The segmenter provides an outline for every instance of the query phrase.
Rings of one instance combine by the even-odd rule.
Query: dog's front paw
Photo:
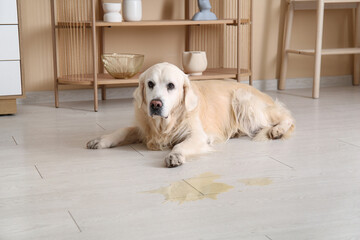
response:
[[[94,139],[88,142],[86,146],[89,149],[102,149],[111,147],[111,143],[110,146],[105,139],[100,137],[95,139]]]
[[[284,133],[285,133],[284,129],[278,126],[274,126],[271,130],[270,128],[269,134],[269,138],[272,139],[278,139],[282,138]]]
[[[165,161],[166,167],[171,168],[179,166],[185,163],[185,158],[182,154],[178,153],[170,153],[165,159]]]

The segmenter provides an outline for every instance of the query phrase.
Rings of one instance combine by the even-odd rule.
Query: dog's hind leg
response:
[[[140,141],[140,137],[139,130],[137,127],[130,127],[126,128],[122,128],[110,134],[99,137],[88,142],[86,147],[89,149],[101,149],[114,147],[120,145],[126,145],[138,142]]]
[[[267,108],[267,114],[271,127],[263,128],[254,138],[255,141],[260,141],[270,139],[286,139],[290,137],[295,128],[295,121],[290,112],[279,102],[275,101],[274,105]]]
[[[275,100],[275,104],[273,108],[269,109],[269,113],[268,114],[273,126],[269,131],[268,134],[269,138],[272,139],[288,138],[294,130],[295,128],[295,121],[291,115],[291,114],[280,102],[276,101]]]
[[[235,124],[237,131],[250,137],[254,137],[260,130],[271,126],[267,115],[266,110],[269,104],[264,101],[258,96],[255,95],[248,90],[239,88],[241,89],[234,91],[232,102],[232,109],[233,111]]]
[[[232,103],[232,106],[237,126],[238,131],[247,135],[257,141],[262,141],[272,139],[288,138],[295,128],[295,122],[289,111],[278,101],[274,101],[268,96],[264,94],[254,94],[248,90],[243,89],[239,89],[234,92]]]

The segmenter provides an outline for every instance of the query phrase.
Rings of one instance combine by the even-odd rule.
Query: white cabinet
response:
[[[23,90],[22,68],[22,64],[20,48],[19,26],[18,15],[18,4],[16,0],[0,0],[0,114],[11,114],[16,113],[16,98],[23,97]]]

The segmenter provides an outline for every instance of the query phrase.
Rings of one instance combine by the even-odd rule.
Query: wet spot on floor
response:
[[[204,199],[208,198],[216,200],[219,194],[226,192],[234,187],[224,183],[214,181],[222,176],[211,173],[205,173],[198,176],[192,178],[180,180],[169,185],[169,186],[145,192],[145,193],[149,193],[162,194],[166,201],[178,202],[179,204],[190,201],[195,201]]]
[[[273,181],[269,178],[251,178],[247,179],[241,179],[238,181],[246,185],[251,186],[264,186],[272,184]]]

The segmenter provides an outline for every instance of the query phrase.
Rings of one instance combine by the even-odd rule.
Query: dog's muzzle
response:
[[[163,104],[161,100],[159,99],[153,99],[150,103],[150,114],[151,116],[156,115],[161,116]]]

